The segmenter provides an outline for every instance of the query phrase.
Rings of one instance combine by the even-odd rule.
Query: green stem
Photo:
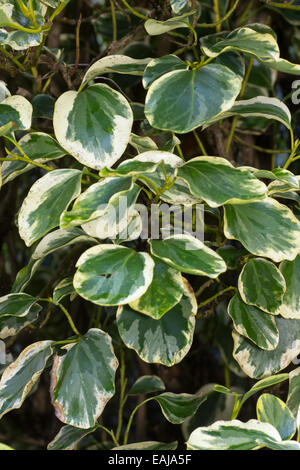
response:
[[[253,58],[251,58],[248,67],[243,83],[239,97],[241,99],[244,95],[246,88],[251,72],[253,65]],[[226,147],[226,153],[228,154],[230,150],[231,145],[235,132],[235,130],[237,125],[238,119],[236,116],[233,121],[230,133],[228,139]]]
[[[6,50],[3,46],[0,46],[0,52],[1,52],[13,62],[20,70],[24,71],[25,69],[23,65],[11,54],[7,51]]]
[[[283,169],[288,169],[288,168],[294,161],[295,155],[297,151],[299,145],[299,141],[296,141],[295,143],[294,133],[292,128],[290,128],[291,147],[291,153],[289,157],[285,163],[283,167]],[[296,159],[298,159],[297,157]]]
[[[35,15],[33,4],[33,0],[29,0],[29,18],[33,25],[37,27],[39,26],[36,20]]]
[[[70,315],[66,309],[63,305],[57,302],[56,302],[51,298],[41,298],[37,300],[39,301],[43,301],[48,302],[57,306],[60,308],[66,317],[69,323],[72,330],[75,334],[76,335],[80,337],[82,336],[81,334],[76,327]]]
[[[70,1],[71,0],[67,0],[63,2],[55,9],[55,10],[52,14],[49,19],[50,22],[52,22],[56,16],[58,16],[61,12],[67,5]]]
[[[235,135],[234,138],[235,141],[245,146],[259,151],[263,153],[272,154],[278,154],[289,153],[292,151],[289,149],[267,149],[256,145],[250,144],[242,139]]]
[[[233,6],[223,18],[214,23],[197,23],[197,27],[203,28],[216,27],[220,25],[224,22],[229,19],[236,9],[238,5],[240,0],[236,0]]]
[[[180,158],[182,158],[184,161],[184,157],[180,144],[177,144],[176,147],[177,150]]]
[[[127,427],[125,432],[123,444],[126,445],[128,441],[129,434],[133,419],[135,415],[139,408],[151,400],[152,400],[156,397],[150,397],[141,403],[137,405],[131,414],[129,419]]]
[[[118,421],[118,425],[116,433],[116,439],[119,440],[122,428],[123,418],[123,409],[127,399],[127,397],[125,397],[125,391],[127,383],[127,381],[125,377],[125,357],[124,352],[122,349],[120,352],[120,365],[121,363],[120,372],[120,397],[119,404]]]
[[[197,130],[193,130],[193,134],[196,140],[199,147],[202,152],[202,153],[205,157],[207,154],[206,150],[201,140],[196,131]]]
[[[115,9],[114,0],[110,0],[111,12],[112,16],[113,34],[113,41],[116,41],[117,39],[117,28],[116,13]]]
[[[159,195],[160,191],[156,185],[156,184],[151,181],[150,179],[143,175],[139,175],[138,179],[142,181],[144,180],[146,182],[153,188],[155,193],[157,194],[155,195]]]
[[[111,436],[114,443],[117,448],[119,445],[119,443],[115,436],[113,431],[111,431],[104,426],[99,424],[98,423],[98,428],[102,429],[103,430],[109,435]]]
[[[7,149],[5,149],[8,155],[10,155],[15,160],[20,160],[38,167],[42,168],[47,171],[51,171],[54,169],[50,167],[41,163],[34,161],[30,159],[16,140],[8,136],[4,136],[4,138],[5,138],[13,144],[21,154],[21,156],[15,154]],[[0,159],[4,161],[9,159]]]
[[[228,292],[232,290],[236,291],[236,287],[232,286],[230,286],[220,291],[208,299],[199,304],[198,305],[198,309],[199,309],[205,306],[213,301],[217,298]]]
[[[296,11],[300,11],[300,6],[288,4],[280,3],[275,2],[266,0],[261,0],[262,2],[267,4],[268,6],[272,6],[278,8],[286,9]]]
[[[215,0],[213,1],[214,5],[214,10],[216,18],[216,31],[219,32],[221,31],[220,14],[219,5],[219,1],[217,0]]]
[[[129,11],[131,11],[132,14],[146,21],[149,19],[148,17],[138,12],[132,8],[126,0],[122,0],[122,3],[127,7]]]

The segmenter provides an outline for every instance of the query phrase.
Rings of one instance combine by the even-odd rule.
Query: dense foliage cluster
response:
[[[25,449],[249,449],[300,450],[300,318],[300,142],[298,135],[300,56],[300,1],[190,0],[129,1],[125,0],[0,0],[0,110],[1,166],[0,419],[0,448]],[[170,214],[167,224],[163,215]]]

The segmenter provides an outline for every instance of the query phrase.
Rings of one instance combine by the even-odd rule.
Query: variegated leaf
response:
[[[126,195],[127,191],[133,188],[132,178],[109,178],[92,185],[76,199],[71,210],[63,212],[60,219],[60,225],[62,229],[83,224],[87,222],[95,220],[105,213],[107,206],[111,199],[116,197],[116,195]]]
[[[128,306],[120,307],[117,313],[117,323],[120,336],[128,348],[134,349],[143,361],[150,363],[158,363],[163,364],[169,367],[180,362],[187,354],[192,344],[195,325],[195,315],[197,311],[197,303],[193,292],[186,280],[185,283],[185,291],[180,302],[161,318],[157,320],[134,311]]]
[[[133,302],[130,303],[130,307],[134,310],[149,316],[157,320],[159,319],[176,305],[181,300],[184,290],[184,283],[180,272],[162,261],[158,257],[153,260],[155,264],[153,274],[153,278],[152,282],[147,290],[143,295]]]
[[[63,148],[81,163],[91,168],[100,169],[106,166],[110,167],[121,157],[129,141],[133,119],[131,107],[123,95],[104,84],[95,84],[80,92],[69,91],[60,96],[55,105],[53,122],[56,138]]]
[[[292,413],[284,402],[277,397],[271,394],[262,394],[259,398],[256,405],[257,417],[259,421],[271,424],[276,428],[280,435],[283,440],[287,440],[291,439],[294,435],[296,431],[296,423]]]
[[[39,342],[33,343],[25,349],[22,352],[16,360],[5,369],[1,378],[0,385],[0,418],[5,414],[11,410],[20,408],[26,397],[38,380],[46,365],[48,359],[52,354],[52,347],[53,341],[41,341]]]
[[[188,28],[189,24],[188,17],[192,16],[196,11],[192,11],[183,14],[179,16],[175,16],[168,19],[164,21],[159,21],[154,19],[150,19],[146,21],[144,26],[147,32],[150,36],[154,36],[163,34],[176,29],[181,28]]]
[[[224,232],[226,237],[230,239],[237,239],[244,245],[247,250],[256,255],[270,258],[274,261],[279,262],[286,259],[293,260],[299,251],[300,235],[300,223],[289,208],[270,198],[267,198],[261,201],[241,204],[229,205],[225,205]]]
[[[34,304],[30,309],[25,316],[21,316],[11,315],[2,317],[0,314],[0,339],[2,340],[7,338],[11,336],[14,336],[20,331],[30,324],[34,323],[37,319],[40,312],[42,308],[37,304]]]
[[[143,376],[136,380],[136,381],[129,390],[128,395],[135,395],[152,393],[165,390],[165,386],[163,382],[160,377],[154,375],[150,375],[148,376]]]
[[[204,199],[211,207],[217,207],[226,203],[231,203],[263,199],[267,191],[267,187],[248,171],[242,171],[234,167],[225,159],[217,157],[200,157],[190,160],[178,169],[178,177],[183,179],[187,184],[192,194],[200,199]]]
[[[260,348],[266,350],[274,350],[278,344],[279,340],[279,332],[274,317],[253,306],[245,304],[240,298],[239,295],[235,295],[231,300],[228,307],[228,313],[232,319],[237,332],[249,339]]]
[[[233,356],[245,373],[251,378],[260,379],[274,374],[286,368],[297,356],[300,352],[300,321],[293,319],[287,319],[279,317],[275,317],[278,330],[279,330],[279,342],[276,348],[271,351],[262,350],[251,342],[236,332],[233,332],[234,345]]]
[[[182,272],[186,273],[214,278],[218,277],[221,273],[226,271],[227,267],[224,261],[216,252],[204,245],[204,243],[192,236],[182,234],[184,235],[177,235],[161,240],[149,240],[150,248],[153,255],[161,259],[172,267]]]
[[[6,98],[0,104],[0,127],[12,122],[14,125],[14,130],[20,129],[21,130],[26,130],[31,127],[32,115],[32,105],[27,99],[22,96],[18,95],[14,95]]]
[[[51,171],[34,183],[30,190],[21,207],[18,218],[18,223],[20,236],[25,242],[27,246],[30,246],[36,241],[52,229],[58,226],[61,213],[66,209],[70,202],[80,194],[80,185],[82,172],[74,169],[63,169]]]
[[[201,404],[206,401],[207,397],[194,394],[196,395],[181,393],[183,394],[176,394],[169,391],[152,398],[158,402],[161,408],[163,414],[168,421],[174,424],[180,424],[184,421],[189,417],[193,416],[196,412]]]
[[[107,238],[114,239],[128,228],[133,215],[136,213],[134,208],[137,199],[142,188],[136,184],[132,184],[129,190],[118,192],[112,196],[103,212],[101,216],[89,222],[83,224],[82,227],[85,232],[91,236],[96,237],[102,240]]]
[[[78,243],[96,243],[97,241],[91,237],[87,236],[81,229],[77,228],[71,228],[63,230],[58,229],[46,235],[37,245],[34,250],[32,255],[32,259],[41,259],[45,257],[51,253],[59,249]]]
[[[39,132],[27,134],[21,138],[18,143],[26,154],[31,160],[35,160],[40,163],[57,159],[63,157],[66,153],[50,135]],[[33,168],[35,166],[22,161],[12,161],[6,162],[4,161],[1,169],[3,184],[13,180],[17,176]],[[15,147],[12,152],[20,156],[20,153]]]
[[[300,433],[300,398],[299,400],[300,392],[300,367],[297,368],[289,373],[289,388],[287,401],[287,405],[292,412],[296,422],[298,433]]]
[[[213,425],[206,427],[201,427],[192,432],[187,443],[188,450],[250,450],[262,446],[285,450],[300,450],[300,444],[293,442],[286,442],[282,441],[280,435],[274,426],[268,423],[263,423],[256,420],[250,420],[245,423],[238,420],[230,421],[216,421]]]
[[[282,262],[280,266],[280,270],[285,279],[286,285],[286,291],[284,295],[283,300],[279,312],[283,317],[288,318],[294,318],[300,320],[300,291],[299,287],[300,277],[300,255],[297,255],[293,261],[286,261]]]
[[[221,113],[204,124],[203,130],[219,121],[235,116],[238,116],[247,118],[252,117],[261,117],[275,120],[279,122],[289,129],[291,128],[291,115],[287,106],[277,98],[272,98],[264,96],[257,96],[248,100],[236,101],[230,110],[223,113]]]
[[[179,70],[170,72],[155,80],[149,88],[146,98],[145,109],[145,114],[148,120],[153,127],[164,130],[169,130],[179,133],[186,133],[202,125],[208,120],[222,112],[229,110],[233,105],[241,89],[242,81],[241,77],[225,66],[217,64],[209,64],[196,70]]]
[[[73,277],[71,276],[66,278],[65,278],[57,284],[54,290],[53,291],[53,298],[54,302],[59,303],[60,303],[62,299],[75,293],[75,292],[73,284]]]
[[[154,263],[151,257],[146,253],[139,253],[129,248],[121,246],[108,244],[92,247],[82,254],[77,263],[77,271],[74,277],[74,286],[77,293],[82,297],[98,305],[122,305],[134,301],[145,293],[152,281],[153,275]]]
[[[170,443],[164,443],[153,441],[145,441],[147,442],[143,442],[133,443],[116,447],[110,450],[116,451],[119,450],[136,450],[138,451],[143,450],[150,451],[157,450],[161,451],[166,450],[172,451],[170,450],[176,450],[179,442],[175,441]]]
[[[158,58],[152,59],[149,63],[145,69],[143,79],[143,84],[144,88],[147,88],[157,79],[169,72],[177,70],[188,70],[188,65],[178,57],[172,54],[171,54]]]
[[[102,413],[107,403],[115,393],[115,373],[118,366],[118,361],[114,353],[110,336],[106,333],[99,329],[90,329],[77,343],[73,343],[63,347],[66,352],[63,356],[55,355],[51,378],[51,394],[56,416],[63,422],[78,428],[87,429],[95,426],[97,420]]]
[[[81,86],[81,88],[96,77],[102,75],[106,73],[117,73],[129,75],[143,75],[144,70],[147,65],[151,60],[151,58],[135,59],[128,56],[122,55],[109,55],[98,60],[89,68],[84,76]]]
[[[74,426],[66,425],[61,428],[59,432],[54,438],[47,446],[47,450],[72,450],[76,449],[79,442],[86,436],[94,432],[97,428],[97,426],[93,427],[89,429],[82,429]]]
[[[133,159],[126,160],[119,165],[116,169],[112,169],[104,167],[100,172],[100,176],[105,177],[135,177],[141,175],[150,173],[154,173],[161,162],[151,162],[141,161],[137,158],[131,158]]]
[[[265,312],[275,315],[281,314],[281,307],[284,294],[286,290],[286,283],[284,277],[274,264],[262,258],[255,258],[249,260],[244,266],[239,277],[238,285],[240,294],[243,300],[247,304],[252,305]]]

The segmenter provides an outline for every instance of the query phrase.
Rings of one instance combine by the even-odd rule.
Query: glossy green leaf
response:
[[[212,426],[198,428],[191,434],[187,443],[188,450],[249,450],[254,449],[260,446],[264,446],[272,448],[283,449],[293,448],[300,451],[300,444],[296,443],[288,443],[282,442],[280,435],[274,426],[268,423],[263,423],[256,420],[251,420],[245,423],[238,420],[230,421],[216,421]]]
[[[62,347],[67,352],[62,356],[55,355],[51,378],[51,395],[56,415],[62,422],[79,428],[88,429],[95,426],[97,420],[102,413],[107,403],[115,393],[115,373],[118,366],[118,362],[113,350],[110,336],[101,330],[97,329],[90,329],[78,342]]]
[[[175,183],[168,189],[165,189],[166,185],[166,178],[162,166],[158,166],[155,172],[147,174],[147,180],[143,178],[143,182],[153,193],[153,183],[161,191],[160,199],[170,204],[180,204],[188,206],[201,202],[198,198],[192,195],[187,184],[182,179],[176,179],[173,181],[177,173],[177,168],[183,164],[183,160],[179,157],[170,152],[157,150],[155,151],[147,151],[134,158],[135,161],[143,162],[162,163],[169,180]]]
[[[78,93],[74,91],[69,91],[60,96],[55,105],[53,122],[56,138],[63,148],[81,163],[91,168],[100,169],[106,166],[110,167],[121,157],[129,141],[133,119],[132,111],[130,105],[121,93],[104,84],[95,84]]]
[[[286,261],[282,262],[280,266],[280,270],[285,280],[286,284],[286,291],[284,295],[282,303],[279,311],[281,315],[286,318],[291,318],[300,319],[300,291],[299,287],[300,277],[300,255],[297,255],[293,261]]]
[[[226,271],[226,265],[223,259],[212,250],[204,245],[204,243],[197,239],[189,235],[174,235],[174,236],[161,240],[149,240],[150,248],[153,255],[161,259],[172,267],[182,272],[186,273],[214,278],[218,277],[221,273]]]
[[[157,450],[161,451],[166,450],[176,450],[179,442],[175,441],[170,443],[164,443],[153,441],[149,441],[145,442],[141,442],[124,445],[112,448],[111,450],[115,451],[120,450],[146,450],[150,451]]]
[[[189,24],[188,17],[194,14],[196,11],[192,11],[183,14],[179,16],[172,17],[164,21],[159,21],[154,19],[150,19],[145,22],[144,26],[147,32],[150,36],[154,36],[163,34],[176,29],[181,28],[188,28]]]
[[[0,317],[2,318],[8,316],[15,316],[22,317],[27,315],[32,307],[37,301],[37,299],[28,294],[24,293],[13,293],[4,296],[0,298]]]
[[[299,434],[300,430],[300,402],[299,398],[300,394],[300,367],[297,368],[289,373],[289,388],[287,401],[287,405],[292,412],[295,419],[296,419],[296,423]]]
[[[149,316],[157,320],[159,319],[176,305],[181,300],[184,290],[184,283],[180,272],[174,269],[156,257],[154,261],[155,264],[153,274],[153,279],[149,287],[145,293],[135,301],[130,303],[130,307],[134,310]]]
[[[33,111],[33,118],[51,119],[52,121],[53,117],[55,100],[53,97],[43,93],[40,93],[35,96],[32,101]]]
[[[0,339],[2,340],[7,338],[11,336],[15,336],[17,333],[30,324],[34,323],[37,320],[39,313],[42,309],[38,304],[34,304],[28,311],[25,315],[20,316],[16,315],[2,316],[0,314]]]
[[[52,137],[47,134],[39,132],[27,134],[21,138],[18,143],[27,156],[31,159],[41,163],[61,158],[66,153]],[[1,169],[3,184],[13,180],[14,178],[31,169],[35,168],[35,166],[21,161],[12,161],[6,162],[4,161]],[[11,151],[15,154],[20,155],[19,150],[15,148]]]
[[[74,277],[74,286],[77,293],[84,298],[98,305],[122,305],[133,301],[145,293],[152,281],[153,275],[154,263],[150,256],[146,253],[139,253],[129,248],[115,245],[108,244],[93,247],[84,252],[78,260],[76,265],[78,269]]]
[[[97,429],[97,426],[93,427],[89,429],[82,429],[68,425],[62,427],[58,434],[55,437],[47,446],[47,450],[72,450],[76,449],[77,445],[84,437],[93,432]]]
[[[53,291],[53,298],[54,302],[59,303],[60,303],[62,299],[73,294],[74,294],[73,277],[71,276],[66,278],[65,278],[61,281],[58,283]]]
[[[37,245],[34,250],[32,255],[32,259],[41,259],[45,257],[51,253],[59,249],[78,243],[96,243],[96,240],[88,236],[80,229],[75,227],[67,229],[64,230],[58,229],[46,235]]]
[[[205,36],[200,39],[201,50],[209,57],[216,57],[220,54],[230,51],[239,51],[251,54],[260,60],[264,61],[265,60],[279,58],[279,49],[274,32],[268,27],[261,24],[252,24],[236,29],[230,32],[226,31],[212,35]]]
[[[247,304],[252,305],[265,312],[275,315],[281,313],[281,306],[283,297],[286,290],[286,283],[284,277],[274,264],[262,258],[255,258],[249,260],[244,266],[239,277],[238,285],[240,294],[243,300]]]
[[[95,220],[105,213],[107,206],[111,199],[121,195],[126,195],[129,190],[133,189],[132,178],[109,178],[97,183],[93,184],[77,198],[71,210],[63,212],[60,219],[60,225],[62,229],[83,224],[89,221]]]
[[[2,375],[0,383],[0,418],[5,414],[11,410],[20,408],[26,397],[38,380],[46,365],[48,359],[52,354],[52,347],[53,341],[41,341],[32,344],[23,350],[16,360],[6,368]]]
[[[187,64],[175,55],[171,54],[158,58],[152,59],[149,63],[145,69],[143,77],[143,87],[147,88],[157,79],[169,72],[177,70],[187,70],[188,68]]]
[[[18,95],[8,97],[0,103],[0,125],[1,127],[11,122],[15,123],[14,124],[14,130],[20,129],[21,130],[26,130],[31,127],[32,115],[32,105],[27,99],[22,96]]]
[[[135,148],[139,154],[148,151],[154,150],[158,150],[158,148],[156,144],[150,137],[146,136],[142,136],[131,133],[129,144]]]
[[[92,80],[97,76],[100,76],[106,73],[116,73],[134,75],[143,75],[144,70],[147,65],[151,60],[151,58],[137,59],[132,58],[124,55],[110,55],[100,59],[93,64],[88,70],[85,75],[83,79],[81,87],[82,87]]]
[[[143,228],[143,222],[141,217],[138,211],[133,210],[132,212],[128,213],[128,218],[127,222],[128,222],[127,226],[122,229],[113,239],[114,244],[119,244],[124,242],[126,241],[130,241],[135,240],[139,238],[142,232]]]
[[[226,203],[233,203],[237,202],[261,199],[265,196],[267,189],[265,185],[252,175],[250,171],[242,171],[234,167],[225,159],[217,157],[204,157],[195,158],[190,160],[178,169],[178,177],[183,179],[188,185],[192,194],[197,197],[203,199],[212,207],[217,207]]]
[[[291,439],[294,435],[296,430],[296,425],[295,420],[292,413],[284,402],[277,397],[271,394],[262,394],[259,398],[256,405],[257,417],[259,421],[271,424],[277,429],[282,439],[285,440]]]
[[[269,67],[282,72],[298,75],[300,74],[300,65],[293,64],[286,60],[281,58],[276,35],[270,27],[259,23],[254,23],[234,30],[230,32],[223,32],[203,37],[200,40],[201,49],[208,57],[216,57],[220,54],[230,51],[238,51],[252,55]]]
[[[135,158],[129,159],[131,160],[126,160],[119,165],[116,169],[111,169],[104,167],[100,172],[100,176],[105,177],[132,177],[149,173],[154,173],[161,162],[149,162],[141,161]]]
[[[221,113],[204,124],[203,129],[204,129],[220,121],[234,116],[238,116],[247,118],[254,117],[261,117],[275,120],[279,122],[289,129],[291,128],[291,114],[287,106],[277,98],[272,98],[264,96],[257,96],[248,100],[236,101],[230,110],[225,112]]]
[[[300,223],[290,210],[285,206],[270,198],[267,198],[262,201],[225,206],[224,233],[227,238],[239,240],[250,253],[269,258],[278,263],[284,259],[293,260],[297,254],[300,241]]]
[[[152,398],[158,402],[161,408],[163,414],[168,421],[174,424],[180,424],[186,419],[194,415],[199,407],[206,399],[206,397],[182,393],[183,394],[177,394],[169,392],[167,392]]]
[[[158,363],[163,364],[169,367],[180,362],[187,354],[192,344],[195,325],[195,315],[197,311],[197,303],[193,292],[186,280],[185,283],[185,291],[181,301],[160,319],[156,320],[135,311],[128,306],[120,307],[117,313],[117,324],[120,336],[128,348],[134,349],[143,361],[150,363]]]
[[[251,397],[255,394],[264,389],[268,387],[271,387],[284,381],[288,379],[289,378],[289,374],[276,374],[278,375],[271,376],[263,379],[255,383],[248,392],[245,393],[241,401],[241,405],[243,404]]]
[[[12,31],[8,32],[3,42],[3,43],[9,46],[13,49],[17,51],[21,51],[33,47],[39,46],[42,40],[42,35],[39,33],[30,33],[16,30],[18,31]]]
[[[81,171],[73,169],[62,169],[49,172],[33,184],[21,207],[18,218],[18,223],[20,236],[25,242],[27,246],[30,246],[36,241],[52,229],[58,226],[61,213],[66,209],[70,202],[80,194]]]
[[[300,321],[293,319],[287,319],[279,317],[275,317],[278,330],[279,330],[279,342],[276,348],[272,351],[262,350],[247,339],[236,332],[233,332],[234,345],[233,356],[240,366],[243,371],[251,378],[259,379],[273,375],[287,367],[297,356],[300,352]]]
[[[222,112],[229,110],[233,105],[241,89],[242,79],[226,66],[215,64],[209,64],[197,70],[179,70],[170,72],[155,80],[150,87],[146,96],[145,113],[148,120],[153,127],[164,130],[169,130],[179,133],[186,133],[202,125],[207,121]]]
[[[163,382],[160,377],[154,375],[151,375],[147,376],[143,376],[136,380],[137,381],[133,384],[128,393],[130,395],[135,395],[152,393],[165,390],[165,386]]]
[[[232,319],[237,332],[249,339],[260,348],[266,350],[274,350],[278,344],[279,340],[279,332],[274,317],[253,306],[245,304],[237,294],[231,299],[228,308],[228,313]]]
[[[12,293],[16,293],[24,291],[26,286],[27,286],[33,276],[41,264],[43,260],[41,259],[35,260],[31,257],[27,265],[19,270],[17,274],[11,290]]]

